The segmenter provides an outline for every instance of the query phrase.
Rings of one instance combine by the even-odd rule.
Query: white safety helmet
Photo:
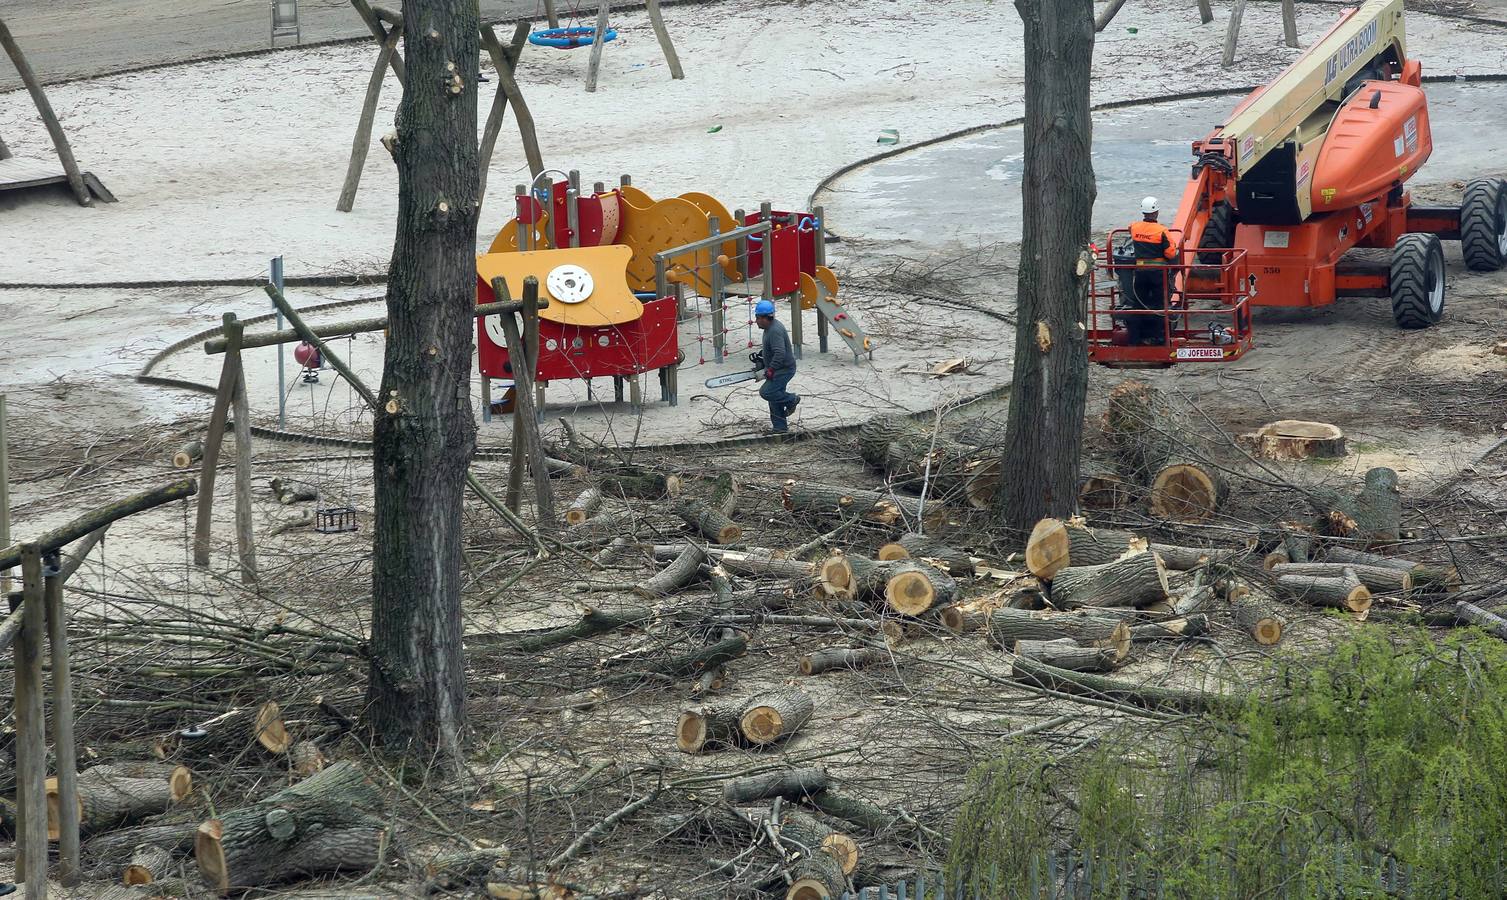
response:
[[[1141,210],[1142,214],[1154,214],[1159,213],[1159,207],[1156,197],[1148,196],[1141,201]]]

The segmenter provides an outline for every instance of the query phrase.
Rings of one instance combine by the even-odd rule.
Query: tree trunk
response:
[[[899,819],[898,815],[861,799],[827,789],[797,799],[804,804],[829,816],[847,821],[866,831],[877,834],[888,831],[896,825]]]
[[[1430,588],[1445,589],[1458,587],[1461,582],[1458,572],[1453,566],[1435,567],[1415,561],[1390,557],[1340,546],[1330,546],[1323,553],[1322,562],[1346,563],[1387,568],[1410,573],[1414,589]]]
[[[187,853],[193,849],[198,823],[193,822],[157,825],[146,825],[106,832],[90,838],[82,847],[83,857],[88,860],[91,870],[105,865],[112,874],[118,871],[121,859],[128,859],[137,847],[143,844],[160,847],[175,855]]]
[[[1086,293],[1093,260],[1089,246],[1092,208],[1096,192],[1091,156],[1090,77],[1094,39],[1092,0],[1017,0],[1015,5],[1024,23],[1025,119],[1024,124],[1023,239],[1017,285],[1016,338],[1012,388],[1000,472],[1007,473],[994,497],[998,519],[1008,532],[1024,537],[1043,516],[1068,516],[1076,510],[1082,433],[1087,388]]]
[[[1144,540],[1129,532],[1110,529],[1090,529],[1078,519],[1061,519],[1049,517],[1040,520],[1033,527],[1026,544],[1025,559],[1027,569],[1039,578],[1049,580],[1060,570],[1067,567],[1105,564],[1117,560],[1129,550],[1145,548]]]
[[[801,690],[790,688],[756,696],[745,706],[740,718],[740,728],[747,742],[755,746],[768,745],[787,738],[801,728],[811,717],[814,711],[814,703],[811,697]]]
[[[897,485],[919,493],[924,483],[928,485],[928,496],[949,501],[964,495],[973,479],[986,464],[974,449],[955,441],[935,435],[928,429],[903,416],[882,416],[861,425],[857,438],[860,454],[868,465],[885,473]]]
[[[1347,572],[1353,572],[1366,587],[1374,592],[1407,592],[1414,588],[1413,576],[1410,571],[1387,567],[1335,562],[1316,563],[1279,563],[1270,569],[1273,576],[1294,575],[1324,577],[1345,577]]]
[[[698,499],[690,498],[681,501],[676,507],[676,513],[693,529],[708,540],[718,544],[732,544],[738,542],[742,535],[742,527],[732,521],[726,513],[712,505]]]
[[[1019,656],[1040,661],[1057,667],[1074,671],[1106,672],[1112,670],[1123,657],[1113,648],[1082,647],[1073,639],[1056,639],[1047,641],[1021,640],[1016,642],[1014,652]]]
[[[730,803],[749,803],[779,797],[792,800],[797,800],[821,793],[829,786],[830,781],[823,769],[813,768],[788,769],[732,779],[723,784],[723,799]]]
[[[991,640],[1002,648],[1012,650],[1018,640],[1048,640],[1060,638],[1071,638],[1084,645],[1112,647],[1123,652],[1128,652],[1131,639],[1129,628],[1123,621],[1078,615],[1042,614],[1008,608],[996,610],[990,617],[988,625]]]
[[[1045,608],[1040,584],[1033,579],[1025,579],[1005,590],[952,605],[941,610],[939,617],[945,628],[958,633],[966,633],[985,629],[993,612],[1005,608],[1021,610]]]
[[[740,746],[742,742],[739,725],[740,711],[736,709],[715,707],[704,707],[697,710],[687,710],[682,713],[677,724],[677,748],[686,753],[700,753],[710,750]]]
[[[1033,660],[1017,657],[1012,663],[1011,675],[1013,679],[1060,691],[1131,703],[1149,708],[1170,708],[1185,712],[1197,713],[1219,708],[1234,708],[1238,702],[1235,698],[1201,691],[1159,687],[1132,683],[1089,673],[1073,672]]]
[[[1079,505],[1086,510],[1117,510],[1127,507],[1133,502],[1137,492],[1134,485],[1127,479],[1116,473],[1102,470],[1083,473],[1080,479],[1079,494]]]
[[[203,735],[188,738],[181,732],[171,732],[158,740],[160,755],[195,759],[209,758],[234,759],[255,746],[268,753],[279,754],[286,752],[292,742],[282,718],[279,706],[275,701],[267,701],[256,706],[239,707],[200,722],[196,727]]]
[[[935,608],[949,605],[959,593],[956,581],[943,571],[924,564],[903,561],[894,563],[885,585],[884,594],[888,607],[895,612],[909,616],[919,616]]]
[[[1049,598],[1055,607],[1066,609],[1085,606],[1089,607],[1140,606],[1166,599],[1169,593],[1166,572],[1156,554],[1145,550],[1112,563],[1063,569],[1056,574],[1050,585]]]
[[[465,479],[475,444],[475,425],[469,404],[476,290],[475,256],[479,176],[477,136],[479,15],[475,0],[406,0],[403,11],[407,74],[396,118],[399,193],[396,234],[387,290],[388,338],[373,434],[375,496],[373,590],[366,724],[375,741],[390,751],[423,755],[440,748],[449,760],[459,761],[465,721],[465,664],[461,646],[462,522]]]
[[[621,605],[607,608],[587,607],[578,623],[544,631],[503,640],[503,645],[514,652],[525,653],[534,653],[627,626],[645,623],[653,618],[653,612],[645,607],[629,605]]]

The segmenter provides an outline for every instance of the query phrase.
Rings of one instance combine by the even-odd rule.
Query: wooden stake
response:
[[[0,547],[9,547],[11,542],[10,527],[7,416],[5,395],[0,394]],[[0,567],[0,595],[8,594],[11,589],[10,566]]]
[[[80,882],[80,822],[78,796],[76,747],[74,731],[74,707],[66,623],[63,608],[63,574],[46,576],[44,588],[46,621],[50,648],[53,706],[52,733],[57,774],[59,851],[59,878],[64,886],[73,887]]]
[[[250,414],[245,385],[244,365],[240,361],[240,354],[238,348],[234,353],[237,358],[237,373],[232,399],[236,455],[235,474],[235,519],[238,554],[242,584],[254,584],[259,577],[255,551],[252,515],[251,481],[252,477]],[[231,313],[226,320],[227,341],[239,345],[244,326]]]
[[[602,0],[596,22],[594,39],[591,50],[586,81],[586,92],[595,92],[597,87],[598,75],[604,42],[603,38],[607,30],[610,5],[610,0]]]
[[[551,29],[560,27],[558,18],[553,0],[543,0],[547,20]]]
[[[42,547],[34,542],[20,547],[23,581],[22,627],[14,643],[14,666],[17,808],[17,877],[26,883],[26,900],[46,897],[48,848],[46,825],[45,785],[46,757],[41,651],[44,629],[45,590],[42,573]]]
[[[1210,0],[1198,0],[1198,6],[1200,14],[1200,24],[1207,24],[1213,20],[1213,13]]]
[[[538,434],[538,419],[533,388],[534,356],[527,353],[526,344],[519,332],[517,321],[512,315],[502,315],[501,320],[515,381],[515,437],[521,430],[522,444],[513,446],[513,454],[527,459],[536,492],[536,518],[539,528],[552,533],[557,527],[547,465]],[[534,277],[525,278],[523,299],[526,318],[531,304],[537,318],[538,281]],[[499,277],[494,279],[494,292],[499,290],[503,279]]]
[[[64,131],[43,90],[42,86],[3,20],[0,20],[0,45],[5,49],[27,89],[48,132],[76,199],[80,205],[89,206],[92,198],[85,183]]]
[[[385,42],[388,36],[388,32],[365,0],[350,0],[353,6],[371,31],[379,44]],[[400,84],[405,81],[404,63],[400,55],[394,54],[388,63]],[[401,28],[394,28],[394,31],[401,32]]]
[[[352,145],[352,150],[345,179],[337,205],[337,211],[348,212],[352,210],[371,139],[371,133],[378,100],[388,66],[395,56],[397,41],[401,34],[399,29],[393,28],[387,34],[382,44],[368,84],[365,98]]]
[[[1235,0],[1227,30],[1223,53],[1222,65],[1227,68],[1234,64],[1239,31],[1247,0]]]
[[[199,495],[194,543],[194,562],[197,567],[208,567],[210,560],[210,535],[215,481],[217,476],[218,459],[223,442],[226,421],[234,392],[239,380],[241,363],[238,343],[232,344],[232,327],[236,320],[235,314],[225,313],[223,320],[227,338],[227,350],[222,365],[222,372],[215,398],[201,463],[200,483],[202,487]]]
[[[498,82],[480,146],[480,173],[478,203],[484,198],[490,163],[507,105],[512,106],[528,164],[532,175],[536,176],[544,169],[533,117],[527,106],[515,77],[516,66],[526,45],[531,26],[527,21],[517,23],[509,46],[504,48],[490,25],[484,25],[480,32],[481,44],[492,59]]]

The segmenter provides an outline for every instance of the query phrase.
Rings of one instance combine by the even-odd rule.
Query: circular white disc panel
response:
[[[501,324],[501,319],[500,315],[492,315],[484,317],[485,330],[488,337],[497,347],[506,349],[507,345],[504,331]]]
[[[580,266],[568,264],[555,267],[547,276],[546,285],[551,296],[565,304],[574,304],[583,302],[591,296],[594,286],[590,273]]]

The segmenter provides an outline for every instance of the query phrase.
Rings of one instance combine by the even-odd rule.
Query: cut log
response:
[[[1177,443],[1173,435],[1176,427],[1167,399],[1147,382],[1136,380],[1125,380],[1116,385],[1110,392],[1104,420],[1104,432],[1114,452],[1116,470],[1126,479],[1137,485],[1149,485],[1155,475],[1165,466]]]
[[[808,694],[798,689],[784,689],[766,693],[755,697],[745,706],[739,720],[739,727],[746,741],[752,746],[765,746],[787,739],[802,727],[811,717],[814,711],[814,702]]]
[[[572,502],[567,509],[565,515],[566,524],[572,526],[581,524],[591,517],[600,507],[602,503],[602,493],[599,487],[589,487],[580,493]]]
[[[1012,663],[1011,677],[1018,681],[1068,693],[1075,693],[1133,704],[1153,709],[1166,708],[1191,713],[1201,713],[1217,709],[1238,710],[1239,699],[1218,694],[1133,683],[1086,672],[1074,672],[1022,657],[1016,657]]]
[[[187,468],[202,459],[204,447],[201,440],[193,440],[182,445],[174,454],[172,460],[174,467],[181,469]]]
[[[830,855],[820,852],[796,861],[790,867],[791,882],[784,896],[786,900],[836,900],[846,894],[847,880],[840,864]]]
[[[1178,460],[1169,463],[1155,473],[1150,486],[1148,511],[1153,516],[1171,521],[1196,524],[1212,520],[1228,497],[1228,487],[1218,471],[1206,463],[1189,460]]]
[[[993,508],[1000,480],[1000,464],[998,456],[985,459],[973,467],[973,471],[964,489],[964,494],[969,505],[975,509],[988,510]]]
[[[158,753],[165,758],[179,756],[189,758],[235,758],[254,746],[278,755],[285,753],[293,742],[284,725],[278,704],[274,701],[268,701],[258,706],[240,707],[212,717],[198,724],[195,729],[203,736],[187,737],[181,732],[173,732],[158,739]]]
[[[890,660],[890,654],[875,648],[841,648],[833,647],[820,650],[800,656],[798,664],[802,675],[811,676],[835,669],[846,669],[855,670]]]
[[[506,867],[513,855],[507,846],[480,848],[459,853],[436,856],[425,864],[423,868],[426,879],[420,895],[425,896],[445,892],[460,892],[479,888],[488,881],[488,876],[501,867]]]
[[[1178,640],[1207,634],[1210,627],[1208,616],[1200,613],[1129,627],[1132,641],[1167,640]]]
[[[1025,547],[1025,560],[1027,568],[1032,574],[1044,580],[1051,580],[1059,570],[1071,566],[1097,565],[1114,561],[1130,550],[1144,548],[1144,541],[1129,532],[1107,529],[1091,529],[1076,519],[1065,520],[1046,518],[1039,521],[1034,527]]]
[[[143,844],[136,847],[123,873],[122,880],[125,885],[145,885],[150,884],[164,877],[173,869],[173,856],[165,848],[149,844]]]
[[[682,488],[681,479],[676,475],[669,475],[641,470],[630,470],[594,472],[600,483],[600,489],[606,494],[628,498],[651,500],[658,500],[668,496],[674,498],[680,495]]]
[[[836,831],[811,815],[798,810],[789,809],[782,813],[778,835],[782,842],[790,844],[802,855],[824,854],[831,857],[838,865],[844,875],[849,874],[857,868],[859,861],[859,847],[852,838]]]
[[[885,585],[884,594],[887,606],[892,610],[903,615],[919,616],[935,608],[950,605],[959,592],[955,580],[945,572],[927,565],[904,561],[893,564]]]
[[[682,713],[677,724],[677,748],[686,753],[700,753],[718,749],[735,747],[741,745],[741,732],[739,727],[740,711],[732,708],[704,707],[694,710],[687,710]]]
[[[1148,548],[1160,557],[1165,568],[1170,570],[1185,571],[1191,570],[1209,563],[1228,562],[1239,556],[1243,551],[1230,548],[1214,548],[1188,547],[1154,543]]]
[[[661,571],[634,589],[634,593],[647,599],[658,599],[673,593],[691,582],[700,572],[701,566],[707,562],[708,555],[704,547],[691,542],[686,547],[679,556]]]
[[[594,515],[578,524],[569,527],[563,536],[565,541],[572,544],[598,544],[611,542],[634,533],[639,523],[629,510],[617,510],[609,513]]]
[[[893,541],[880,546],[875,553],[875,560],[883,562],[887,562],[911,558],[909,551],[897,541]]]
[[[1507,619],[1495,614],[1467,601],[1458,601],[1455,606],[1455,616],[1459,620],[1481,628],[1494,636],[1503,640],[1507,640]]]
[[[1311,605],[1344,609],[1357,614],[1365,614],[1372,602],[1370,592],[1353,573],[1348,571],[1340,577],[1319,577],[1304,575],[1283,575],[1276,578],[1276,584],[1296,600]]]
[[[1271,572],[1273,576],[1293,575],[1338,578],[1344,578],[1347,572],[1353,572],[1366,587],[1374,592],[1406,592],[1413,589],[1413,578],[1410,571],[1387,567],[1335,562],[1317,563],[1281,563],[1272,567]]]
[[[77,804],[81,829],[85,832],[101,831],[132,823],[166,810],[188,795],[192,786],[192,775],[187,767],[154,762],[97,766],[79,773],[77,780]],[[49,840],[59,839],[59,798],[56,778],[47,778],[45,788]]]
[[[314,742],[305,740],[297,742],[290,748],[289,755],[290,767],[293,773],[301,777],[307,777],[320,771],[325,767],[326,759],[320,749]]]
[[[828,595],[846,599],[880,599],[896,563],[880,563],[859,555],[837,552],[816,565],[816,579]]]
[[[883,561],[907,558],[926,561],[955,577],[968,577],[974,575],[974,565],[971,555],[953,548],[925,535],[911,532],[901,536],[898,541],[880,548],[878,558]]]
[[[1457,588],[1461,582],[1458,572],[1454,567],[1436,567],[1410,560],[1384,556],[1379,554],[1333,545],[1324,550],[1323,562],[1348,563],[1360,566],[1370,566],[1388,568],[1407,572],[1411,575],[1414,588]]]
[[[940,503],[930,502],[926,503],[924,519],[919,499],[871,491],[803,481],[789,480],[783,485],[782,496],[786,510],[806,512],[822,516],[848,518],[857,516],[866,521],[887,525],[893,525],[901,522],[914,523],[920,521],[930,525],[942,525],[947,514]]]
[[[1026,595],[1039,600],[1042,593],[1041,585],[1034,579],[1026,578],[1003,590],[955,604],[940,610],[939,617],[944,627],[956,633],[965,633],[982,630],[987,627],[989,617],[995,610],[1004,608],[1037,609],[1045,605],[1018,605]]]
[[[869,833],[881,834],[901,823],[898,815],[859,798],[844,794],[828,788],[819,792],[813,792],[803,797],[793,798],[807,806],[834,818],[846,821]]]
[[[1074,671],[1106,672],[1114,669],[1123,658],[1115,649],[1104,647],[1084,647],[1071,639],[1057,639],[1047,641],[1025,640],[1017,641],[1013,651],[1019,656],[1037,660],[1055,666]]]
[[[1365,472],[1362,489],[1353,497],[1342,496],[1336,492],[1319,490],[1309,492],[1319,519],[1317,527],[1321,533],[1332,536],[1358,539],[1368,546],[1397,542],[1400,538],[1401,500],[1396,471],[1379,466]]]
[[[1135,485],[1119,474],[1107,471],[1092,471],[1080,476],[1079,503],[1080,509],[1093,510],[1117,510],[1133,504],[1137,491]]]
[[[107,867],[113,878],[122,859],[129,859],[135,848],[143,844],[158,846],[174,855],[186,854],[193,849],[198,823],[192,822],[166,824],[144,825],[99,833],[84,843],[82,850],[83,856],[94,868]]]
[[[869,467],[883,471],[890,445],[902,436],[924,433],[920,426],[906,416],[876,416],[861,425],[857,434],[857,444],[861,458]]]
[[[995,644],[1007,650],[1012,650],[1018,640],[1046,640],[1070,638],[1083,645],[1115,648],[1118,653],[1128,653],[1131,639],[1129,629],[1124,621],[1080,615],[1046,614],[1006,608],[995,610],[990,616],[988,624],[990,637]]]
[[[1241,440],[1249,446],[1255,455],[1269,460],[1289,461],[1313,458],[1340,458],[1346,454],[1346,439],[1342,430],[1332,424],[1299,420],[1280,420],[1262,426],[1254,433],[1242,436]]]
[[[742,535],[742,528],[719,509],[699,499],[689,498],[682,501],[676,505],[675,510],[688,526],[710,541],[720,544],[730,544],[738,542]]]
[[[1260,645],[1271,646],[1279,642],[1285,625],[1284,621],[1277,613],[1272,605],[1261,599],[1247,598],[1233,604],[1232,612],[1235,623],[1244,630]]]
[[[577,623],[531,634],[506,637],[501,644],[511,651],[526,653],[538,652],[617,629],[645,623],[654,617],[653,611],[642,606],[620,605],[612,607],[588,607],[584,609],[581,618]],[[464,640],[479,642],[479,636],[469,636]]]
[[[377,866],[389,835],[382,821],[359,810],[358,805],[374,802],[377,795],[358,768],[347,762],[342,762],[250,806],[230,810],[199,825],[193,849],[204,881],[220,895],[343,871],[367,873]]]
[[[825,791],[831,785],[827,774],[819,768],[787,769],[732,779],[723,784],[723,799],[730,803],[748,803],[780,797],[790,800],[801,800]]]
[[[1054,606],[1063,609],[1086,607],[1140,606],[1166,599],[1169,593],[1166,570],[1155,553],[1144,551],[1111,563],[1061,569],[1054,576],[1049,588],[1049,598]]]

